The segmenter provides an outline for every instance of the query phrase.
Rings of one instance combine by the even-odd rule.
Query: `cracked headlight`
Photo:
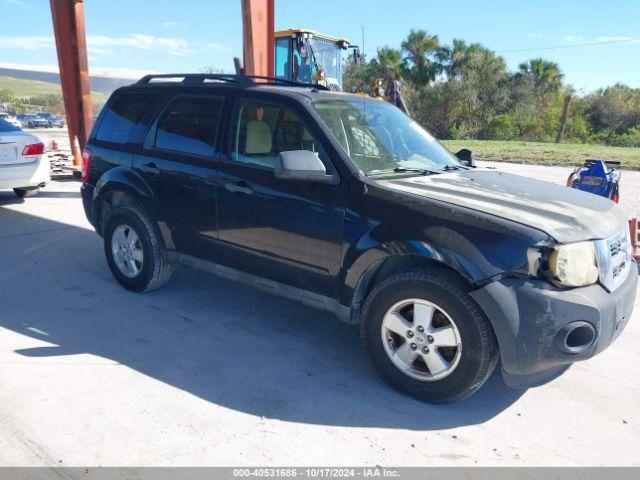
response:
[[[598,281],[599,273],[596,257],[595,243],[590,241],[528,249],[528,260],[529,274],[535,276],[543,275],[561,286],[574,287],[591,285]]]

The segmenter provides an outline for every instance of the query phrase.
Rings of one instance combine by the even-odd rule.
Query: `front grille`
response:
[[[599,278],[602,285],[610,291],[616,290],[626,279],[632,264],[632,250],[629,233],[626,229],[624,232],[604,240],[595,241],[599,271]]]

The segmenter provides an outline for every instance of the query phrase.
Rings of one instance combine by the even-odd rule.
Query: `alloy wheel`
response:
[[[425,381],[436,381],[444,378],[451,374],[459,363],[462,350],[460,332],[449,314],[439,306],[426,300],[413,298],[400,301],[393,305],[386,313],[382,323],[381,333],[385,351],[392,363],[405,374],[415,379]]]
[[[143,265],[144,259],[144,253],[140,238],[134,229],[127,225],[120,225],[113,230],[111,244],[113,259],[117,267],[122,274],[129,278],[134,278],[139,275]]]

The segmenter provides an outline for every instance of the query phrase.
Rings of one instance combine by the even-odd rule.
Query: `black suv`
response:
[[[429,402],[445,403],[462,399],[481,387],[499,361],[507,384],[522,387],[544,383],[566,369],[573,362],[591,357],[611,344],[631,317],[638,276],[632,258],[627,222],[616,205],[607,199],[519,176],[472,168],[451,154],[426,131],[392,105],[379,100],[269,79],[221,75],[150,76],[115,92],[99,116],[84,153],[85,168],[82,195],[87,216],[103,239],[107,262],[116,280],[131,291],[146,292],[163,286],[179,263],[195,266],[331,312],[344,321],[361,325],[362,339],[379,374],[394,387]]]

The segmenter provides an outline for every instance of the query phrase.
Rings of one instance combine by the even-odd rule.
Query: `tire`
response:
[[[39,187],[33,188],[30,187],[26,188],[14,188],[13,190],[16,196],[20,198],[28,198],[35,197],[39,192]]]
[[[459,401],[475,393],[491,375],[499,359],[498,345],[489,320],[468,293],[469,289],[463,280],[448,272],[439,270],[432,272],[418,271],[398,274],[378,284],[368,296],[363,307],[361,325],[361,338],[378,375],[397,390],[429,403],[442,404]],[[420,318],[430,318],[429,329],[418,331],[420,324],[426,325]],[[392,319],[391,311],[400,314],[400,323]],[[403,337],[394,332],[406,326],[407,330]],[[413,311],[423,312],[414,318]],[[409,364],[415,353],[415,362]],[[429,311],[437,312],[429,317]]]
[[[137,206],[122,206],[109,213],[105,223],[104,237],[104,250],[108,265],[115,279],[125,288],[135,292],[147,292],[158,289],[165,285],[169,280],[173,271],[172,265],[168,262],[162,241],[151,221],[141,208]],[[128,255],[123,251],[116,253],[114,245],[119,243],[114,238],[114,234],[119,238],[129,240],[137,238],[136,244],[131,246]],[[128,268],[122,265],[128,263]],[[133,260],[134,267],[130,267]]]

